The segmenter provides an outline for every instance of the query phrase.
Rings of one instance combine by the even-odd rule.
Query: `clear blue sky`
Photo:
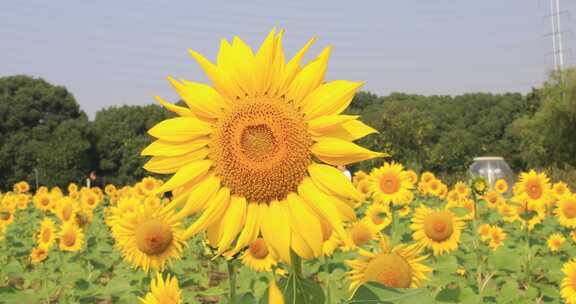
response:
[[[319,1],[178,1],[40,1],[0,1],[0,76],[23,74],[39,76],[52,83],[64,85],[72,92],[85,111],[92,117],[97,110],[114,104],[140,104],[153,103],[153,96],[158,95],[173,100],[177,97],[165,79],[169,75],[199,81],[207,80],[186,50],[191,47],[211,58],[215,56],[220,38],[239,35],[255,48],[273,26],[286,28],[285,44],[289,57],[312,35],[320,37],[311,52],[316,55],[325,44],[335,45],[327,79],[366,80],[366,89],[382,95],[395,91],[428,94],[453,94],[478,91],[502,92],[507,91],[527,92],[543,80],[552,66],[550,37],[544,35],[550,32],[549,5],[548,0],[490,0],[350,1],[323,0]],[[562,7],[574,16],[563,15],[563,29],[575,32],[576,2],[563,0]],[[563,39],[568,48],[574,45],[574,37],[569,35]]]

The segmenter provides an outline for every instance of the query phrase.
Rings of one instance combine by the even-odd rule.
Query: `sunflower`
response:
[[[353,173],[352,182],[354,186],[357,186],[359,182],[364,180],[367,179],[369,175],[365,172],[363,170],[359,170]]]
[[[458,248],[461,232],[465,225],[462,219],[459,218],[450,211],[446,209],[442,210],[434,210],[422,205],[416,209],[410,227],[414,232],[412,236],[419,244],[433,250],[435,256],[454,251]]]
[[[362,219],[369,221],[378,231],[382,230],[392,223],[392,215],[389,206],[382,204],[372,203],[367,209],[365,213],[365,217]]]
[[[401,218],[407,218],[411,211],[411,207],[407,205],[403,206],[397,210],[397,215]]]
[[[493,227],[490,229],[489,242],[489,247],[494,251],[503,244],[503,242],[506,238],[506,234],[501,227]]]
[[[372,240],[375,240],[379,238],[379,231],[376,226],[372,225],[370,221],[364,220],[366,221],[357,221],[351,224],[350,229],[349,227],[350,235],[352,241],[355,246],[361,246],[366,244]]]
[[[44,245],[40,245],[37,247],[33,248],[30,254],[30,257],[32,264],[37,264],[45,260],[48,256],[49,251],[49,247]]]
[[[458,181],[454,186],[454,191],[455,191],[459,194],[461,198],[468,197],[470,191],[468,185],[462,181]]]
[[[403,244],[398,245],[391,249],[386,239],[382,238],[380,245],[380,252],[376,253],[369,252],[361,249],[357,252],[363,257],[353,260],[348,260],[344,262],[353,269],[348,274],[351,283],[349,289],[352,294],[363,284],[367,282],[376,282],[392,288],[414,288],[419,286],[423,281],[428,279],[426,275],[433,270],[421,263],[428,256],[420,256],[421,247],[416,244],[408,245]]]
[[[84,239],[84,235],[81,229],[77,225],[76,223],[72,222],[65,222],[62,226],[58,235],[60,249],[63,251],[68,251],[75,252],[80,251],[83,245]]]
[[[442,188],[443,182],[436,178],[434,178],[428,182],[427,185],[427,193],[435,196],[440,196],[441,191],[442,193]]]
[[[1,204],[0,207],[0,227],[6,227],[12,223],[14,221],[15,217],[15,208],[16,207],[5,204]]]
[[[69,194],[78,192],[78,188],[79,189],[77,184],[75,183],[70,183],[67,188]]]
[[[518,216],[516,207],[513,205],[507,204],[505,203],[498,206],[498,211],[502,217],[504,221],[509,223],[513,222],[518,219],[517,218]]]
[[[560,293],[561,297],[565,300],[567,304],[576,304],[576,259],[572,259],[564,264],[562,268],[562,272],[564,273],[565,277],[562,279],[560,287]]]
[[[481,195],[483,195],[488,189],[488,185],[486,181],[483,177],[479,176],[476,176],[472,181],[472,188],[476,194]]]
[[[497,192],[501,194],[505,193],[508,189],[508,183],[503,179],[498,179],[495,183],[494,188]]]
[[[412,170],[407,170],[406,173],[409,179],[412,184],[412,185],[416,185],[418,181],[418,176],[416,172]]]
[[[13,188],[14,188],[14,192],[19,193],[19,194],[28,192],[30,189],[30,188],[29,184],[25,181],[21,181],[21,182],[16,183]]]
[[[494,190],[491,190],[482,196],[482,198],[487,204],[489,208],[493,209],[497,209],[500,205],[504,203],[504,200],[500,193]]]
[[[84,210],[88,210],[92,211],[93,210],[97,207],[100,202],[100,199],[98,194],[93,192],[94,191],[86,190],[82,192],[80,197],[81,205],[81,209]]]
[[[19,210],[20,209],[26,209],[30,200],[30,195],[26,194],[20,194],[16,196],[16,203],[15,203]]]
[[[353,201],[362,201],[364,197],[336,167],[384,155],[363,148],[351,142],[376,131],[357,120],[358,116],[342,115],[362,83],[339,80],[328,82],[323,80],[331,48],[324,49],[316,60],[302,67],[300,61],[311,44],[312,40],[289,61],[285,63],[282,42],[283,33],[272,30],[256,53],[237,36],[230,43],[222,39],[216,65],[195,51],[190,53],[205,71],[214,86],[168,78],[187,107],[178,106],[157,98],[160,103],[180,116],[162,121],[147,132],[158,139],[142,151],[142,155],[153,156],[143,167],[152,173],[175,174],[155,192],[177,191],[176,200],[187,201],[178,214],[179,219],[201,211],[201,215],[185,232],[184,239],[210,228],[218,230],[218,253],[226,252],[238,236],[234,251],[238,251],[250,244],[260,230],[270,250],[286,262],[290,262],[290,249],[310,248],[317,257],[322,249],[320,218],[328,221],[342,238],[347,240],[341,219],[354,220]]]
[[[50,248],[54,242],[56,238],[55,224],[52,220],[48,218],[44,218],[44,219],[41,223],[40,228],[36,235],[35,239],[38,244]]]
[[[434,179],[435,179],[435,175],[431,172],[427,171],[423,173],[422,174],[420,180],[421,183],[427,183]]]
[[[576,228],[576,195],[574,194],[567,196],[562,196],[556,205],[554,212],[561,226],[569,228]]]
[[[563,244],[566,240],[564,236],[562,234],[558,233],[553,233],[555,234],[550,235],[548,239],[547,238],[547,243],[549,250],[553,253],[554,253],[558,252]]]
[[[112,196],[112,195],[116,194],[117,190],[116,186],[112,184],[107,184],[104,189],[104,191],[108,196]]]
[[[551,191],[549,180],[545,173],[538,173],[532,170],[527,173],[525,172],[521,173],[519,178],[517,190],[520,193],[515,193],[515,195],[519,195],[524,194],[529,202],[533,203],[546,204],[550,199],[549,195]]]
[[[180,221],[176,220],[173,211],[167,208],[161,207],[154,209],[146,205],[140,204],[135,207],[134,212],[119,214],[113,221],[112,234],[115,239],[117,247],[121,250],[124,260],[136,267],[142,267],[146,273],[151,269],[155,271],[162,271],[166,263],[169,259],[179,259],[182,253],[184,243],[183,232],[180,226]]]
[[[413,188],[413,184],[410,179],[410,177],[402,165],[394,162],[390,163],[386,162],[382,167],[373,169],[370,175],[372,179],[371,191],[375,200],[387,204],[391,202],[396,205],[401,205],[409,203],[409,194]]]
[[[556,198],[556,199],[560,199],[564,197],[572,194],[571,191],[566,183],[562,182],[556,182],[552,187],[552,189],[553,193]]]
[[[55,208],[55,215],[63,222],[67,222],[76,220],[76,215],[79,213],[80,209],[76,201],[69,197],[64,197],[59,200]]]
[[[51,210],[54,202],[52,199],[52,196],[48,193],[38,193],[33,197],[33,201],[36,208],[43,211],[47,211]]]
[[[178,304],[182,303],[181,295],[181,291],[179,287],[178,281],[176,277],[172,277],[171,278],[169,274],[164,281],[161,273],[157,273],[156,278],[151,281],[150,286],[150,291],[146,294],[144,298],[140,298],[141,303],[146,304]]]
[[[276,265],[276,260],[272,256],[270,252],[266,243],[263,238],[258,238],[249,245],[247,250],[243,254],[241,258],[243,264],[254,270],[258,272],[268,272],[272,271],[272,267]]]
[[[490,239],[490,233],[492,229],[492,226],[489,224],[482,224],[478,229],[478,233],[480,236],[481,240],[486,241]]]
[[[149,195],[154,194],[154,191],[157,187],[157,182],[155,178],[151,177],[146,177],[142,179],[141,184],[141,188],[143,191],[145,195]]]
[[[520,221],[522,225],[522,228],[525,228],[529,231],[533,230],[536,225],[542,222],[546,215],[546,210],[545,205],[526,199],[524,194],[523,197],[525,198],[518,198],[515,204],[515,210],[516,215],[515,219]]]

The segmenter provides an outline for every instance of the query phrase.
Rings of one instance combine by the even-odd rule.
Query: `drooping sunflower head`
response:
[[[572,259],[564,264],[562,268],[562,272],[564,273],[564,277],[561,282],[560,289],[560,294],[563,299],[569,304],[576,304],[576,260]]]
[[[182,303],[181,292],[177,278],[169,275],[164,279],[161,273],[157,273],[156,278],[151,281],[150,286],[150,291],[146,294],[144,298],[140,298],[141,303],[146,304],[178,304]]]
[[[84,234],[75,222],[72,221],[68,222],[64,222],[61,227],[58,235],[59,241],[59,246],[62,251],[68,251],[75,252],[80,251],[83,245],[84,241]]]
[[[167,261],[171,259],[179,259],[183,249],[184,241],[182,236],[183,232],[180,227],[180,222],[174,219],[174,213],[169,209],[160,206],[154,209],[147,205],[142,204],[135,207],[134,212],[119,215],[113,220],[112,235],[115,238],[116,246],[121,250],[124,260],[136,267],[141,267],[146,273],[151,269],[155,271],[162,271]]]
[[[547,244],[550,251],[554,253],[558,252],[565,241],[566,240],[564,236],[562,234],[558,233],[553,233],[555,234],[550,235],[548,239],[547,240]]]
[[[433,270],[421,263],[427,256],[420,256],[421,247],[416,244],[410,245],[400,244],[391,249],[385,239],[381,243],[380,252],[373,253],[365,250],[359,250],[360,258],[353,260],[347,260],[345,263],[353,269],[347,274],[351,282],[349,290],[353,293],[363,284],[367,282],[376,282],[392,288],[414,288],[419,286],[423,281],[427,279],[427,274]]]
[[[414,231],[413,238],[423,246],[433,250],[434,255],[439,255],[456,250],[458,246],[462,229],[464,228],[465,224],[461,219],[448,210],[434,210],[422,205],[416,209],[410,228]]]
[[[561,197],[558,201],[554,210],[554,212],[559,221],[560,225],[569,228],[576,228],[576,193],[571,195],[566,195]]]
[[[258,272],[272,272],[272,267],[276,265],[276,261],[273,257],[266,243],[263,238],[258,238],[251,243],[243,254],[241,258],[243,264],[254,270]]]
[[[409,203],[410,194],[413,184],[410,177],[402,165],[394,162],[390,163],[386,162],[382,167],[374,169],[371,173],[372,181],[371,192],[373,193],[373,197],[380,202],[388,204],[388,203],[392,203],[396,205],[401,205]]]
[[[174,191],[176,200],[187,202],[177,216],[182,217],[204,210],[203,214],[187,229],[186,238],[204,230],[221,231],[216,240],[219,252],[226,251],[238,235],[236,251],[246,246],[257,237],[256,231],[260,230],[271,251],[277,253],[284,261],[289,261],[293,240],[305,242],[292,249],[310,248],[316,256],[321,253],[319,218],[325,220],[344,238],[345,234],[340,220],[355,216],[350,202],[362,200],[364,196],[334,167],[383,155],[362,148],[351,142],[376,131],[357,120],[357,116],[341,115],[362,83],[338,80],[325,83],[324,76],[331,48],[324,49],[317,59],[304,66],[300,63],[312,40],[289,61],[285,61],[282,40],[283,33],[272,30],[256,53],[237,36],[230,42],[223,39],[215,65],[197,52],[190,52],[207,74],[213,86],[173,78],[169,80],[185,103],[186,107],[177,106],[158,98],[159,103],[180,116],[161,122],[148,131],[157,140],[141,152],[152,157],[143,167],[156,174],[175,174],[155,192]],[[297,238],[290,238],[294,231]]]

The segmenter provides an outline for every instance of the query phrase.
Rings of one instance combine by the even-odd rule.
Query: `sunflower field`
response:
[[[256,53],[237,36],[230,42],[222,40],[215,64],[193,50],[189,52],[206,73],[212,85],[171,78],[167,79],[185,103],[174,105],[157,96],[158,103],[179,116],[165,119],[147,131],[155,140],[140,153],[150,158],[143,168],[152,174],[135,184],[92,187],[70,183],[66,189],[40,186],[34,189],[24,180],[0,194],[0,303],[299,303],[576,303],[576,209],[576,196],[567,184],[534,170],[520,173],[514,184],[502,179],[490,183],[479,175],[449,185],[432,172],[418,172],[392,160],[393,156],[361,147],[355,141],[377,131],[360,121],[358,116],[342,114],[363,83],[343,80],[324,81],[331,46],[324,49],[314,60],[302,65],[301,60],[315,39],[311,39],[290,59],[286,61],[282,44],[283,31],[272,30]],[[356,172],[349,178],[341,170],[344,165],[385,157],[384,165]]]

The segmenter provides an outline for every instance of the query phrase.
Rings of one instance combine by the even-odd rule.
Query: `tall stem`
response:
[[[227,266],[229,278],[230,291],[229,292],[229,299],[230,299],[229,303],[234,304],[236,299],[236,273],[234,267],[234,262],[234,260],[227,261]]]
[[[330,280],[329,261],[330,256],[325,256],[324,259],[324,266],[326,274],[326,278],[325,283],[326,287],[326,303],[331,303],[330,286]]]

